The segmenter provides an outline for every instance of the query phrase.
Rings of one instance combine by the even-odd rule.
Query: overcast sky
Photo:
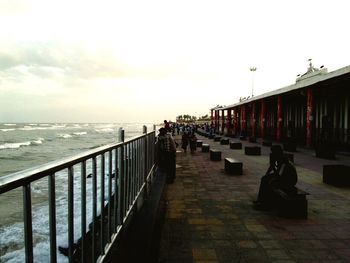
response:
[[[165,119],[174,120],[176,115],[185,114],[201,116],[209,113],[210,108],[217,105],[229,105],[252,93],[252,74],[250,67],[257,67],[254,77],[254,96],[272,90],[293,84],[297,74],[306,72],[309,57],[316,67],[323,65],[331,71],[350,65],[350,51],[349,19],[350,2],[346,0],[279,0],[213,1],[200,0],[154,1],[110,0],[0,0],[0,122],[161,122]]]

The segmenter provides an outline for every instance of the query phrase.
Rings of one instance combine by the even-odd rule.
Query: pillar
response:
[[[252,106],[251,119],[252,131],[252,135],[250,136],[255,137],[255,102],[252,102]]]
[[[307,90],[307,98],[306,122],[306,146],[310,147],[311,145],[312,147],[312,124],[313,118],[312,114],[313,108],[313,92],[312,88],[309,87]]]
[[[236,137],[237,131],[237,123],[238,111],[236,107],[233,111],[233,122],[234,128],[233,126],[234,130],[234,134]]]
[[[225,117],[224,110],[221,110],[222,116],[221,115],[222,119],[221,128],[221,133],[224,134],[225,124],[226,126],[225,121]]]
[[[231,133],[232,119],[232,111],[233,110],[229,109],[227,111],[227,121],[226,126],[227,130],[227,134],[231,134],[232,132]]]
[[[211,110],[210,121],[211,119],[211,123],[212,125],[214,121],[213,118],[214,120],[213,114],[213,110]]]
[[[260,119],[261,136],[262,140],[265,136],[265,114],[266,108],[265,101],[263,100],[261,100],[261,104]]]
[[[277,120],[276,135],[276,139],[278,142],[281,138],[281,134],[282,116],[282,100],[280,94],[277,98]]]
[[[244,131],[244,135],[246,135],[245,119],[245,105],[241,105],[240,109],[241,111],[240,117],[241,127],[241,134],[243,130]]]

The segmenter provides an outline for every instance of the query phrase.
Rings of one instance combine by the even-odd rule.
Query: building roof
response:
[[[238,106],[251,102],[285,93],[295,90],[301,89],[306,87],[338,77],[345,75],[350,75],[350,65],[340,69],[327,73],[327,69],[323,69],[318,71],[309,72],[309,77],[305,74],[298,78],[295,84],[294,84],[278,89],[244,100],[237,103],[226,106],[217,106],[210,109],[211,110],[224,110],[231,109]]]

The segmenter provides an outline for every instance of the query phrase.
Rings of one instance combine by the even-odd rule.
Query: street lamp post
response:
[[[252,72],[252,98],[254,95],[254,72],[258,69],[255,67],[250,67],[250,71]]]

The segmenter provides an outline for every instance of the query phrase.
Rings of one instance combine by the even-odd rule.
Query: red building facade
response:
[[[281,142],[292,139],[300,146],[314,147],[317,144],[324,142],[330,142],[337,146],[339,149],[350,150],[349,134],[350,114],[350,66],[328,73],[326,69],[314,69],[310,62],[310,67],[307,73],[298,78],[295,84],[248,99],[229,106],[221,107],[216,107],[211,109],[212,123],[214,124],[216,132],[222,134],[232,137],[239,136],[243,133],[249,137],[254,137],[274,141]]]

